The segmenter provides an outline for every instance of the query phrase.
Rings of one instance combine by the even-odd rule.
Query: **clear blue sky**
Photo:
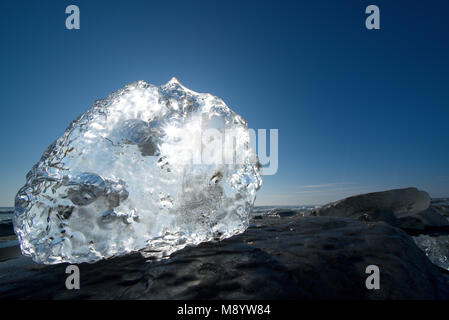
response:
[[[92,102],[129,83],[141,79],[157,85],[164,83],[174,75],[191,90],[212,93],[222,98],[232,108],[247,119],[251,128],[279,128],[279,170],[275,176],[266,176],[256,204],[311,204],[322,203],[357,193],[407,186],[416,186],[427,191],[434,197],[449,196],[449,76],[448,1],[357,1],[353,0],[275,1],[192,0],[174,1],[78,1],[2,1],[0,5],[1,63],[0,172],[0,206],[11,206],[16,191],[25,183],[25,175],[49,144],[62,134],[70,121],[89,108]],[[381,14],[381,30],[370,31],[365,28],[365,7],[370,4],[379,5]],[[65,30],[65,7],[70,4],[78,5],[81,12],[81,30]]]

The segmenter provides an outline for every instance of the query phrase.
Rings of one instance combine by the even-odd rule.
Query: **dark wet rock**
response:
[[[399,226],[400,222],[399,221],[396,217],[393,211],[389,210],[370,210],[368,211],[364,211],[360,212],[360,214],[357,218],[357,220],[362,221],[371,222],[382,221],[387,223],[393,226]]]
[[[399,223],[401,228],[406,229],[424,230],[430,227],[449,227],[449,222],[437,209],[433,207],[429,207],[429,208],[421,212],[416,213],[408,215],[404,215],[399,218]]]
[[[412,234],[416,234],[418,230],[422,231],[431,228],[444,228],[449,227],[449,220],[441,213],[448,208],[441,204],[439,209],[433,206],[430,206],[431,202],[427,193],[414,188],[407,188],[364,194],[350,197],[322,207],[315,211],[313,215],[322,216],[330,216],[347,217],[363,221],[383,221],[393,226],[399,227],[410,232]]]
[[[411,215],[426,210],[430,204],[430,199],[428,194],[415,188],[407,188],[405,189],[398,189],[352,196],[320,208],[316,212],[318,216],[332,216],[357,218],[365,212],[380,211],[378,212],[388,211],[392,211],[398,218],[404,215]]]
[[[281,217],[287,217],[296,215],[298,212],[294,210],[280,210],[276,213]]]
[[[14,241],[0,241],[0,262],[10,260],[11,258],[15,258],[20,257],[21,253],[17,240],[12,240]]]
[[[4,221],[0,221],[0,237],[9,236],[14,235],[14,231],[12,221],[10,220],[6,220]]]
[[[431,202],[431,206],[437,210],[443,216],[447,218],[449,218],[449,199],[445,198],[441,198],[437,199],[432,199]]]
[[[146,259],[139,253],[98,262],[94,264],[80,264],[81,278],[81,289],[68,291],[64,286],[66,265],[38,266],[26,257],[0,263],[0,274],[9,276],[0,278],[0,298],[39,299],[43,298],[58,299],[286,299],[449,299],[449,282],[429,260],[406,233],[383,222],[365,222],[336,217],[303,217],[299,215],[265,216],[252,222],[250,228],[244,233],[217,243],[204,243],[196,247],[188,247],[172,255],[170,259],[156,262]],[[367,265],[377,265],[380,269],[380,290],[368,290],[365,286]]]

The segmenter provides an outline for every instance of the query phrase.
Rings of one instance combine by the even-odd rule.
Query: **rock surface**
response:
[[[404,215],[413,215],[429,208],[430,202],[430,198],[428,194],[415,188],[407,188],[405,189],[398,189],[352,196],[325,206],[317,210],[317,215],[322,216],[333,216],[357,218],[364,214],[364,212],[383,211],[390,211],[394,213],[397,218],[399,218]]]
[[[69,291],[64,286],[66,265],[40,266],[33,263],[27,258],[21,258],[0,264],[0,274],[10,274],[0,279],[0,298],[45,299],[207,299],[449,299],[449,282],[429,260],[408,235],[399,229],[382,222],[364,222],[338,217],[303,217],[300,213],[283,215],[263,215],[251,221],[250,227],[244,233],[217,243],[204,243],[196,247],[188,247],[175,253],[168,260],[154,261],[137,254],[105,260],[94,264],[79,264],[81,275],[81,289]],[[365,286],[367,265],[378,265],[381,271],[380,290],[368,290]]]
[[[440,214],[447,218],[449,218],[449,200],[445,198],[440,199],[436,198],[438,199],[432,199],[431,204],[432,202],[432,207],[439,211]]]
[[[433,228],[448,227],[449,223],[448,219],[444,216],[435,208],[431,207],[423,211],[413,214],[406,215],[402,215],[399,219],[399,224],[401,228],[406,229],[424,230],[427,228]]]
[[[353,196],[322,207],[311,213],[318,216],[328,216],[347,217],[363,221],[383,221],[391,225],[410,230],[423,230],[427,228],[440,228],[449,226],[449,220],[441,213],[442,209],[439,210],[431,205],[431,200],[428,194],[415,188],[408,188],[404,189],[398,189]]]

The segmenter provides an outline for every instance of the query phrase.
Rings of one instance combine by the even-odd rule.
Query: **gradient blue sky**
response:
[[[1,85],[0,150],[0,206],[11,206],[16,192],[25,183],[25,175],[49,144],[62,134],[70,121],[89,108],[92,102],[129,83],[141,79],[157,85],[164,83],[174,76],[192,90],[212,93],[222,98],[232,108],[247,119],[251,128],[279,128],[279,170],[275,176],[266,176],[256,204],[316,204],[331,201],[352,194],[406,186],[416,186],[427,191],[434,197],[449,196],[449,81],[448,1],[322,1],[234,1],[230,0],[136,1],[1,1],[0,8],[1,49],[0,54]],[[365,28],[365,7],[370,4],[379,5],[381,13],[381,30],[371,32]],[[81,13],[81,30],[65,30],[65,7],[70,4],[79,5]]]

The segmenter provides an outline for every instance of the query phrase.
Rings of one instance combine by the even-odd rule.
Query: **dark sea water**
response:
[[[13,215],[14,208],[12,207],[0,207],[0,222],[5,221],[11,220]]]
[[[20,249],[19,248],[19,244],[13,230],[12,220],[14,208],[10,207],[0,207],[0,264],[6,261],[15,259],[21,257]]]

